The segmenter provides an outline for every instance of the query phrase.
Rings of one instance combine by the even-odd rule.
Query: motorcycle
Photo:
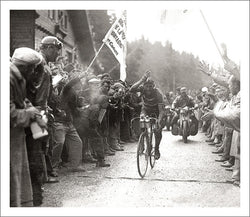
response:
[[[172,111],[170,106],[165,106],[165,124],[167,131],[170,131],[171,123],[173,115],[173,111]]]
[[[177,128],[179,129],[173,129],[172,132],[173,135],[181,135],[185,144],[186,142],[187,144],[187,140],[188,136],[192,135],[196,135],[197,133],[194,129],[195,127],[193,122],[192,124],[191,115],[194,115],[194,110],[198,108],[196,107],[193,108],[185,107],[184,108],[176,109],[177,114],[179,114],[179,120],[177,121]],[[177,133],[173,133],[173,130],[178,131]],[[175,127],[172,128],[175,128],[176,126]],[[196,133],[193,133],[194,132]]]

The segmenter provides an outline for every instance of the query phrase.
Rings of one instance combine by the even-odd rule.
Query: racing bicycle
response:
[[[155,133],[157,121],[157,118],[153,117],[146,116],[146,117],[141,118],[137,118],[135,119],[140,119],[140,123],[141,135],[140,133],[137,149],[137,166],[138,172],[141,178],[144,178],[147,172],[148,166],[149,163],[151,167],[151,170],[155,165]]]

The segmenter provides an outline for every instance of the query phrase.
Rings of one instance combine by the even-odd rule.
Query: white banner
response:
[[[126,52],[127,48],[126,47],[126,15],[124,11],[121,16],[117,19],[108,32],[103,40],[103,41],[106,45],[112,52],[120,64],[120,79],[124,81],[125,81],[126,77],[126,62],[125,64]]]

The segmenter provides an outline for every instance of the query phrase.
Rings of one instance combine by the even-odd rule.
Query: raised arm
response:
[[[208,76],[209,76],[213,79],[215,83],[219,83],[218,84],[227,88],[228,88],[228,79],[225,77],[217,74],[213,72],[209,69],[209,65],[207,64],[203,61],[201,63],[200,61],[199,67],[199,71],[200,71],[207,75]]]
[[[130,90],[128,91],[135,92],[139,89],[137,88],[146,81],[150,74],[150,71],[146,71],[146,72],[141,79],[131,86]]]

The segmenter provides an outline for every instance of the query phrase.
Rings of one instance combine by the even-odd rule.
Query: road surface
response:
[[[206,138],[202,132],[195,136],[190,136],[187,144],[183,143],[180,136],[174,136],[169,132],[163,130],[163,136],[160,148],[161,153],[161,157],[156,163],[155,168],[149,170],[145,178],[141,179],[137,173],[136,158],[136,143],[128,143],[124,145],[125,151],[121,152],[116,152],[116,155],[107,157],[106,161],[111,164],[111,168],[96,168],[94,164],[85,164],[86,172],[62,174],[59,175],[60,182],[55,184],[46,184],[45,186],[43,207],[110,207],[123,208],[130,207],[134,208],[141,207],[216,207],[240,207],[240,188],[224,182],[231,177],[231,172],[227,171],[214,160],[219,157],[211,153],[214,148],[204,142]]]

